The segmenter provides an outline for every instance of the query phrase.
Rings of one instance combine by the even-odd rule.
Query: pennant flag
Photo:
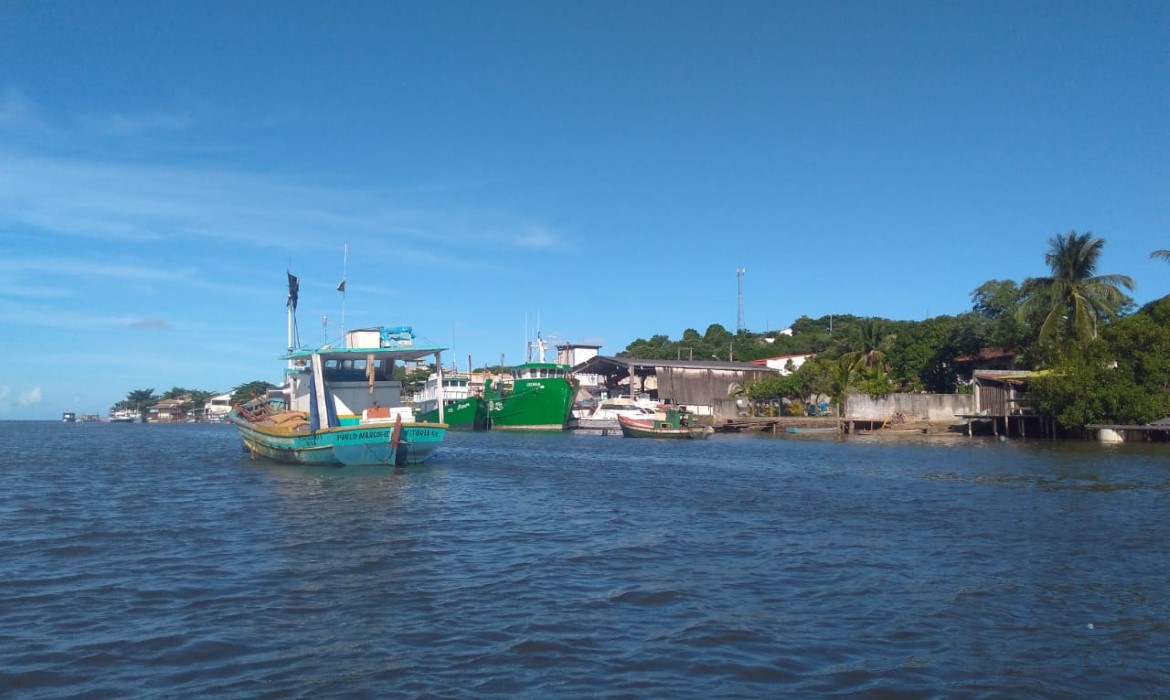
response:
[[[299,279],[288,271],[288,286],[289,290],[288,295],[288,307],[295,311],[297,308],[299,288]]]
[[[344,293],[345,292],[346,284],[346,280],[343,278],[337,288],[337,291]]]

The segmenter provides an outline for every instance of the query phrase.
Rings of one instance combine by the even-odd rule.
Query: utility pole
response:
[[[738,288],[737,313],[737,333],[741,333],[746,330],[744,315],[743,286],[743,278],[746,271],[745,268],[737,268],[736,271]]]

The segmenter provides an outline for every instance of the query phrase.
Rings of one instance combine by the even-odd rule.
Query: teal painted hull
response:
[[[441,444],[447,428],[445,424],[403,424],[396,444],[394,440],[395,425],[386,423],[338,427],[311,432],[295,433],[264,429],[233,412],[230,419],[237,427],[246,446],[255,458],[263,458],[282,463],[327,466],[361,466],[374,465],[397,466],[422,463],[432,456]]]

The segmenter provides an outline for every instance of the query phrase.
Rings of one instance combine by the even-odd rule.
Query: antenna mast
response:
[[[743,286],[743,279],[746,269],[741,267],[736,269],[738,289],[737,312],[737,334],[746,330],[744,315]]]
[[[341,305],[341,332],[342,342],[344,345],[345,331],[345,307],[348,258],[348,243],[345,243],[343,250],[343,276],[337,290],[342,294]]]

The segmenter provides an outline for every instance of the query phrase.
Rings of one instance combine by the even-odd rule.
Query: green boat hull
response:
[[[444,407],[443,421],[451,430],[483,430],[487,428],[488,422],[488,413],[486,403],[477,397],[449,401]],[[439,413],[436,409],[418,414],[418,422],[439,423]]]
[[[491,386],[485,395],[488,411],[489,428],[493,430],[514,430],[529,431],[534,430],[559,431],[567,428],[577,388],[576,381],[562,377],[518,379],[507,392],[500,392]]]

